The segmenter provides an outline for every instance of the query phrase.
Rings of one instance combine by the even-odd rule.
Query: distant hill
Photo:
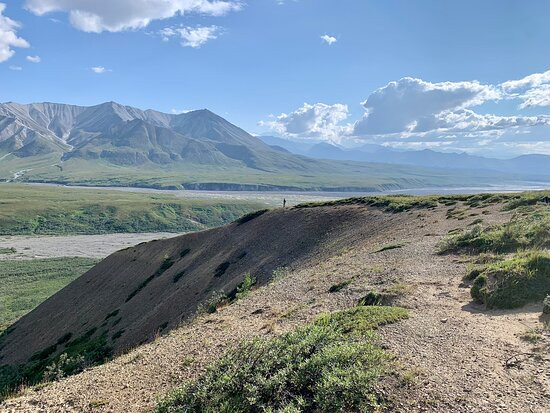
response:
[[[395,164],[419,166],[419,167],[488,170],[509,173],[550,176],[550,156],[538,154],[525,155],[510,159],[497,159],[471,155],[464,153],[445,153],[427,149],[415,151],[398,151],[380,145],[368,144],[351,149],[338,146],[324,142],[317,143],[315,142],[295,141],[269,136],[259,136],[265,143],[285,149],[292,153],[316,159],[339,160],[366,162],[377,162]]]
[[[84,185],[149,187],[218,190],[285,190],[370,191],[432,187],[500,185],[504,182],[516,184],[541,178],[521,170],[523,164],[534,165],[528,160],[504,169],[487,168],[485,172],[479,172],[480,166],[474,165],[466,172],[458,161],[427,162],[411,159],[385,149],[369,148],[352,152],[326,144],[309,145],[304,152],[303,143],[294,145],[281,139],[264,142],[208,110],[199,110],[177,115],[150,110],[142,110],[112,102],[89,107],[51,103],[18,104],[14,103],[0,104],[0,180],[24,182],[47,182]],[[543,174],[545,161],[541,160],[538,174]],[[387,162],[402,164],[395,167]],[[541,180],[550,181],[549,176]]]

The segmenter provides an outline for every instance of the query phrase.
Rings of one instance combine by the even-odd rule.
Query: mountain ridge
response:
[[[45,102],[24,105],[13,103],[0,104],[0,148],[19,157],[62,151],[62,160],[78,157],[89,159],[104,158],[115,164],[138,164],[148,161],[155,163],[165,163],[191,157],[195,163],[231,164],[233,159],[231,148],[217,147],[211,142],[239,145],[251,145],[263,152],[270,152],[269,147],[237,127],[206,109],[180,114],[168,114],[149,109],[143,110],[110,102],[88,107]],[[42,148],[39,152],[25,150],[28,145]],[[245,163],[250,167],[255,167],[256,163],[248,157]],[[192,147],[189,156],[184,155],[183,150]],[[212,152],[211,156],[203,156],[207,152]],[[198,141],[195,136],[199,136],[204,141]]]
[[[501,159],[465,153],[435,151],[430,149],[416,150],[395,150],[381,145],[367,144],[354,148],[347,148],[324,142],[314,142],[292,141],[281,138],[269,136],[260,136],[259,138],[272,147],[281,148],[292,153],[316,159],[322,159],[346,161],[371,162],[379,162],[392,164],[409,165],[436,168],[447,168],[451,165],[458,169],[479,169],[510,173],[521,173],[550,175],[550,155],[538,154],[527,154],[508,159]]]

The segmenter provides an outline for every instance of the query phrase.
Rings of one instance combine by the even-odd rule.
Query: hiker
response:
[[[286,206],[286,200],[284,197],[283,202],[283,210]]]

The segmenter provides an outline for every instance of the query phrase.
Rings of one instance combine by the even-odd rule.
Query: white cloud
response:
[[[483,85],[476,81],[432,83],[418,79],[406,78],[390,83],[372,93],[363,104],[365,111],[364,116],[356,122],[353,131],[354,139],[383,144],[387,146],[412,149],[429,148],[443,148],[450,150],[501,156],[508,154],[524,153],[525,148],[550,148],[550,115],[528,116],[512,115],[506,116],[484,113],[478,113],[472,109],[487,102],[514,99],[522,101],[521,107],[550,104],[548,89],[545,85],[545,74],[536,74],[520,80],[505,82],[499,85]],[[522,141],[522,147],[516,144]]]
[[[550,70],[545,72],[532,74],[518,80],[512,80],[504,82],[500,85],[506,92],[512,92],[516,90],[525,88],[530,87],[536,87],[546,83],[550,83]]]
[[[68,12],[71,24],[78,29],[87,32],[99,33],[105,31],[115,32],[132,29],[139,29],[148,26],[151,21],[165,19],[180,15],[191,13],[219,16],[241,9],[242,5],[239,0],[26,0],[25,7],[34,14],[43,15],[52,12]]]
[[[283,113],[275,118],[275,120],[258,122],[260,126],[268,127],[281,135],[305,138],[313,138],[337,141],[343,136],[350,132],[350,125],[340,125],[349,117],[349,110],[347,105],[341,104],[328,105],[322,103],[312,104],[304,103],[304,105],[295,111],[288,114]]]
[[[321,36],[321,39],[329,45],[333,45],[332,44],[337,42],[337,38],[326,34]]]
[[[536,106],[550,106],[550,84],[544,84],[534,88],[530,89],[525,92],[521,97],[522,101],[520,108],[524,108]]]
[[[448,151],[462,151],[493,156],[507,156],[525,153],[550,153],[550,116],[548,112],[533,116],[525,116],[515,113],[508,115],[487,113],[488,102],[511,101],[520,101],[519,108],[550,106],[550,71],[528,76],[522,79],[494,85],[485,84],[475,81],[433,83],[410,77],[391,82],[371,93],[362,104],[365,111],[363,116],[353,124],[349,122],[347,105],[306,104],[292,113],[284,113],[258,125],[270,128],[279,134],[291,138],[304,137],[343,143],[374,143],[396,148],[421,149],[430,148]]]
[[[506,94],[507,98],[512,99],[519,99],[521,102],[519,106],[520,109],[524,109],[529,107],[544,106],[550,106],[550,70],[542,73],[535,73],[518,80],[513,80],[504,82],[500,86]]]
[[[167,27],[159,31],[159,33],[162,37],[163,41],[167,41],[172,37],[178,37],[182,46],[185,47],[199,48],[209,40],[217,39],[221,32],[221,28],[217,26],[209,26],[187,27],[181,26],[179,27]]]
[[[478,105],[488,100],[497,100],[501,98],[500,92],[493,86],[481,84],[477,81],[465,82],[450,82],[432,83],[414,78],[406,77],[388,84],[372,93],[362,104],[366,110],[365,116],[355,124],[355,133],[360,135],[397,133],[411,131],[418,127],[419,122],[424,130],[432,121],[434,117],[444,111],[451,111]]]
[[[95,66],[90,68],[91,71],[97,74],[102,74],[113,71],[110,69],[106,69],[105,67],[101,66]]]
[[[20,27],[19,23],[2,14],[6,8],[5,3],[0,3],[0,63],[9,60],[16,52],[11,48],[25,48],[29,47],[29,43],[24,39],[17,36],[17,31]]]
[[[24,69],[21,66],[11,65],[9,67],[10,70],[15,71],[21,71]]]
[[[33,63],[40,63],[41,61],[41,60],[40,56],[26,56],[26,60]]]
[[[192,109],[171,109],[171,113],[176,115],[188,113],[192,111]]]

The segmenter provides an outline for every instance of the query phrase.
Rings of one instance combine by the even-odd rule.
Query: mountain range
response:
[[[111,102],[88,107],[50,103],[42,103],[25,105],[10,103],[0,105],[0,151],[22,157],[62,152],[64,161],[72,158],[91,159],[102,159],[118,165],[138,165],[146,163],[164,164],[185,161],[196,164],[217,165],[234,165],[243,164],[247,167],[261,169],[265,167],[285,165],[297,166],[295,156],[278,154],[267,145],[208,110],[201,110],[175,115],[149,110],[145,111]]]
[[[371,191],[426,187],[519,184],[529,181],[549,182],[548,157],[542,156],[514,160],[507,163],[462,155],[431,152],[395,152],[379,146],[349,150],[326,144],[311,145],[307,147],[278,138],[255,137],[207,109],[178,114],[169,114],[151,110],[142,110],[112,102],[89,107],[54,103],[19,104],[11,102],[0,104],[0,180],[11,181],[61,183],[66,184],[224,190],[305,190]]]
[[[367,144],[353,148],[348,148],[325,142],[311,142],[296,140],[291,140],[270,136],[258,136],[261,140],[275,148],[282,149],[292,153],[316,159],[339,160],[366,162],[376,162],[436,168],[443,168],[488,170],[509,173],[541,175],[550,175],[550,156],[539,154],[522,155],[511,159],[498,159],[480,156],[470,155],[466,153],[445,153],[428,149],[420,150],[397,150],[380,145],[372,144]]]

